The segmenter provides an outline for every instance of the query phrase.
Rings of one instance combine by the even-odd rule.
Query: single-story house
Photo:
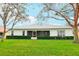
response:
[[[73,29],[69,26],[53,25],[29,25],[25,27],[14,27],[13,30],[12,30],[8,32],[7,32],[6,36],[30,36],[32,40],[33,39],[37,39],[37,37],[50,37],[57,36],[62,37],[69,36],[73,36]],[[0,31],[0,36],[1,36],[3,32],[3,28],[1,26]]]

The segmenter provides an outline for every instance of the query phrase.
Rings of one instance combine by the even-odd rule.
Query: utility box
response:
[[[37,37],[31,37],[32,40],[37,40]]]

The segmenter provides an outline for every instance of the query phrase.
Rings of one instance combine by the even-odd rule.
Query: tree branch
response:
[[[52,9],[48,9],[51,10],[59,14],[63,17],[64,17],[68,24],[72,27],[74,26],[70,23],[69,19],[71,19],[67,16],[66,16],[60,12],[57,11]]]

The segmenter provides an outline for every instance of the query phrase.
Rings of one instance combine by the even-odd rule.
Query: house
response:
[[[3,35],[4,29],[1,25],[0,28],[0,39]]]
[[[33,24],[35,25],[29,25],[25,27],[14,27],[14,29],[13,30],[8,32],[7,35],[8,36],[30,36],[32,40],[33,39],[37,39],[38,35],[40,37],[45,37],[50,36],[48,37],[58,36],[62,37],[69,36],[73,36],[73,29],[69,26],[53,25],[37,25]]]
[[[0,38],[4,37],[3,36],[4,29],[1,25],[0,27]],[[7,29],[5,30],[7,31]],[[9,33],[5,33],[7,34]]]

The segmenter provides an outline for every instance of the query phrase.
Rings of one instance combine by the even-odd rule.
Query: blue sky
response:
[[[38,3],[38,4],[33,3],[33,4],[28,7],[26,7],[29,11],[30,12],[26,12],[31,16],[32,16],[36,17],[39,12],[39,10],[40,12],[42,8],[43,8],[41,4]],[[27,10],[26,9],[26,11],[27,11]]]
[[[36,17],[43,7],[41,4],[37,3],[33,3],[33,4],[26,8],[30,11],[28,12],[26,13],[30,15],[28,16],[31,16]],[[45,25],[45,23],[48,24],[53,24],[51,25],[56,24],[59,25],[57,24],[65,25],[65,21],[64,20],[60,21],[62,20],[56,20],[52,18],[44,21],[41,20],[41,23],[42,21]],[[26,11],[27,11],[27,10],[26,9]]]

